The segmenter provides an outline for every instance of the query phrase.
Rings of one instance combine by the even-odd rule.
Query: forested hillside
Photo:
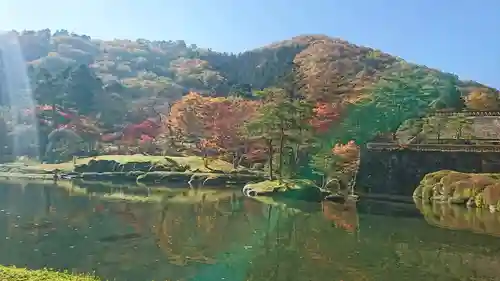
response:
[[[363,88],[376,82],[385,75],[401,71],[410,72],[423,71],[429,80],[449,75],[421,66],[406,64],[403,60],[380,51],[354,45],[342,40],[319,35],[309,36],[300,36],[257,49],[238,54],[221,53],[200,48],[193,44],[188,45],[183,40],[171,41],[150,41],[145,39],[129,40],[95,40],[86,35],[71,34],[64,30],[53,32],[49,30],[20,32],[19,37],[23,53],[28,63],[36,69],[43,68],[53,72],[61,71],[69,66],[84,64],[92,68],[105,84],[118,81],[124,85],[135,90],[137,95],[163,92],[165,97],[178,98],[183,90],[192,89],[199,92],[226,95],[232,91],[247,91],[251,88],[258,89],[276,85],[278,79],[292,69],[292,63],[296,64],[312,95],[319,95],[323,92],[334,91],[329,95],[361,93]],[[459,83],[462,88],[479,86],[475,82]]]
[[[361,144],[378,136],[393,133],[403,121],[423,116],[430,110],[461,110],[467,101],[482,109],[498,107],[498,91],[477,83],[461,80],[453,75],[410,63],[381,51],[351,44],[346,41],[321,35],[300,36],[239,54],[229,54],[201,48],[183,41],[116,40],[97,40],[85,35],[72,34],[65,30],[18,31],[21,49],[27,63],[34,95],[39,105],[37,115],[43,116],[41,129],[42,139],[62,125],[78,133],[78,137],[93,143],[90,147],[99,146],[94,142],[111,143],[129,146],[138,142],[159,141],[171,144],[190,142],[198,148],[209,147],[221,155],[231,154],[234,158],[263,159],[272,166],[284,163],[302,163],[313,158],[316,167],[325,167],[324,162],[335,143],[347,143],[350,139]],[[17,128],[10,128],[8,119],[4,125],[9,134]],[[3,99],[2,104],[8,108],[8,102]],[[259,151],[267,156],[257,156]]]

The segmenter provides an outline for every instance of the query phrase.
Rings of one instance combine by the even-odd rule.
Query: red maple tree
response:
[[[311,125],[315,128],[318,133],[323,133],[327,132],[334,123],[340,119],[340,113],[341,109],[339,104],[334,103],[322,102],[317,102],[314,109],[314,115],[311,121]]]
[[[200,106],[198,116],[203,127],[205,138],[209,139],[213,144],[219,148],[220,152],[230,154],[232,158],[234,166],[237,167],[242,159],[251,149],[251,142],[245,136],[243,132],[245,124],[255,114],[259,104],[258,102],[235,98],[206,98],[204,103]]]

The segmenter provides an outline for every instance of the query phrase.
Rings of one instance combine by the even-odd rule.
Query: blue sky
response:
[[[500,0],[494,0],[287,0],[177,0],[84,0],[80,1],[64,0],[0,0],[0,29],[64,29],[102,39],[123,38],[133,39],[138,38],[170,40],[182,39],[190,43],[220,51],[238,52],[301,34],[324,34],[345,39],[354,43],[376,48],[410,61],[458,74],[463,79],[472,79],[500,89]]]

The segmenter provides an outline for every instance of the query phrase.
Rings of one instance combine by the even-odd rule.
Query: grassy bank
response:
[[[76,160],[74,165],[73,162],[67,162],[56,164],[43,164],[34,166],[32,168],[47,171],[52,171],[56,169],[67,172],[73,171],[76,166],[81,165],[88,165],[91,160],[100,161],[114,161],[121,164],[136,163],[149,163],[153,165],[169,165],[172,161],[176,163],[180,166],[187,166],[189,171],[203,172],[207,173],[215,171],[226,172],[230,172],[234,170],[232,164],[218,159],[209,161],[208,168],[205,167],[203,158],[198,156],[185,156],[181,157],[165,156],[150,156],[139,154],[134,155],[103,155],[95,157],[80,158]]]
[[[88,275],[76,275],[47,270],[48,269],[35,270],[31,270],[23,268],[8,267],[0,265],[0,280],[3,281],[102,281],[95,277]]]
[[[132,181],[150,184],[182,183],[186,184],[190,181],[210,185],[243,184],[252,180],[258,180],[264,178],[264,173],[242,167],[235,169],[231,163],[217,159],[209,159],[207,165],[202,157],[194,156],[173,157],[167,156],[149,156],[139,154],[135,155],[106,155],[78,159],[74,162],[67,162],[56,164],[41,164],[9,163],[0,165],[0,178],[17,178],[47,180],[52,180],[54,170],[58,170],[60,174],[69,174],[73,177],[95,181]]]
[[[50,173],[55,170],[68,173],[75,171],[75,169],[84,165],[88,165],[92,162],[102,162],[113,161],[121,165],[134,164],[148,164],[152,166],[169,168],[173,166],[180,167],[187,167],[187,171],[203,173],[210,173],[214,172],[225,173],[233,172],[234,170],[232,163],[217,159],[209,160],[205,168],[204,159],[198,156],[185,156],[179,157],[175,156],[151,156],[139,154],[133,155],[104,155],[93,157],[78,158],[75,162],[71,161],[55,164],[40,164],[32,162],[28,163],[19,162],[13,163],[6,163],[1,165],[0,172],[8,172],[13,173],[17,172],[37,174]],[[112,172],[110,169],[102,172]]]

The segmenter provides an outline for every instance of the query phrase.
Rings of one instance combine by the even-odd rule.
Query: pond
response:
[[[310,281],[339,280],[347,281],[374,280],[394,281],[409,280],[500,280],[500,218],[487,212],[472,210],[367,201],[362,201],[356,206],[344,206],[331,203],[315,204],[292,202],[285,204],[267,204],[242,196],[238,190],[222,189],[191,190],[182,188],[157,190],[140,187],[124,187],[59,184],[1,182],[0,187],[0,264],[22,266],[35,269],[46,267],[73,272],[93,272],[104,279],[121,281],[180,280],[198,280],[263,281],[267,280]]]

